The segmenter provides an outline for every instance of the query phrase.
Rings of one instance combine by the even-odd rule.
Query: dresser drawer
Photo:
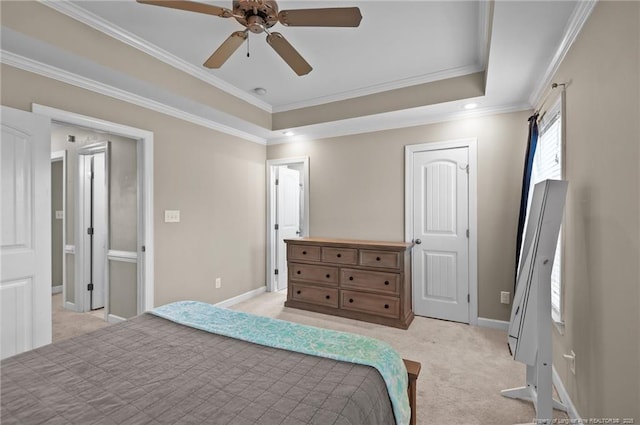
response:
[[[333,288],[328,288],[316,286],[317,287],[293,284],[291,289],[292,291],[292,299],[298,301],[338,308],[338,290]]]
[[[359,264],[363,266],[374,267],[398,269],[400,266],[400,255],[396,252],[377,251],[369,250],[360,250],[359,257]]]
[[[354,291],[341,290],[341,302],[340,304],[342,309],[363,312],[393,318],[398,318],[400,308],[399,298],[388,296],[363,293]]]
[[[357,249],[342,248],[326,247],[322,247],[322,261],[329,263],[348,264],[353,265],[357,264]]]
[[[337,267],[293,263],[289,263],[289,280],[301,281],[319,283],[337,286],[339,278],[339,271]]]
[[[394,294],[398,293],[400,278],[399,274],[343,268],[342,267],[340,275],[340,283],[341,287],[347,287],[366,290],[371,290],[388,292]]]
[[[321,255],[321,248],[317,246],[295,245],[289,244],[288,247],[287,256],[288,260],[301,260],[320,261]]]

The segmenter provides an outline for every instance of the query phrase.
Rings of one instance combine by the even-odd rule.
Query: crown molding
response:
[[[267,145],[272,145],[296,143],[301,141],[316,140],[382,131],[406,128],[452,121],[475,118],[484,116],[531,110],[531,104],[521,102],[504,105],[491,106],[470,111],[462,111],[458,110],[435,113],[426,112],[418,114],[417,118],[401,116],[407,111],[396,111],[398,114],[388,113],[350,119],[332,123],[318,124],[306,127],[300,127],[294,130],[305,135],[297,137],[280,137],[267,140]]]
[[[299,142],[300,137],[275,137],[267,139],[176,108],[168,105],[70,72],[5,50],[0,50],[0,63],[14,67],[84,89],[130,103],[233,136],[262,145],[270,145]],[[403,128],[478,117],[489,115],[521,111],[531,109],[531,105],[527,103],[516,103],[507,105],[492,106],[472,111],[456,111],[429,113],[428,107],[416,117],[406,115],[407,111],[398,111],[334,122],[328,122],[306,127],[298,127],[296,131],[305,134],[303,140],[313,140]],[[281,132],[271,132],[279,136]]]
[[[577,3],[569,20],[565,29],[563,37],[548,67],[529,98],[530,105],[539,106],[544,94],[549,87],[552,79],[558,70],[565,57],[594,8],[598,0],[584,0]]]
[[[266,139],[211,120],[150,99],[70,72],[44,63],[33,60],[5,50],[0,50],[0,62],[10,66],[14,67],[97,93],[130,103],[186,121],[249,141],[260,144],[266,144]]]
[[[309,107],[321,105],[384,92],[427,83],[466,75],[482,71],[484,69],[477,64],[467,66],[459,67],[427,74],[370,86],[362,88],[306,100],[273,107],[273,113],[284,112]]]
[[[66,0],[37,0],[42,4],[91,27],[113,38],[139,50],[165,63],[242,100],[269,113],[273,112],[271,105],[254,97],[246,92],[207,72],[201,68],[190,63],[114,24]]]
[[[478,23],[479,27],[479,34],[477,42],[478,44],[478,65],[481,70],[485,70],[488,62],[493,13],[494,0],[484,1],[478,3],[479,11],[479,19]]]

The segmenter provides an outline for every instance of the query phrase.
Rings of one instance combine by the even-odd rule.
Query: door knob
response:
[[[416,239],[415,238],[414,243],[418,245],[421,244],[421,239]]]

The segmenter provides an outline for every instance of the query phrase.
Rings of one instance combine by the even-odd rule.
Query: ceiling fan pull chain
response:
[[[247,36],[247,53],[246,55],[248,59],[250,56],[250,38],[251,37]]]

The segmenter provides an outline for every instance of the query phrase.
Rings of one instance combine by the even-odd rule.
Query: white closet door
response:
[[[413,216],[414,240],[419,242],[413,249],[414,313],[419,315],[467,323],[469,322],[469,240],[467,235],[468,225],[468,147],[418,152],[413,155],[414,178],[413,185],[414,207]]]

